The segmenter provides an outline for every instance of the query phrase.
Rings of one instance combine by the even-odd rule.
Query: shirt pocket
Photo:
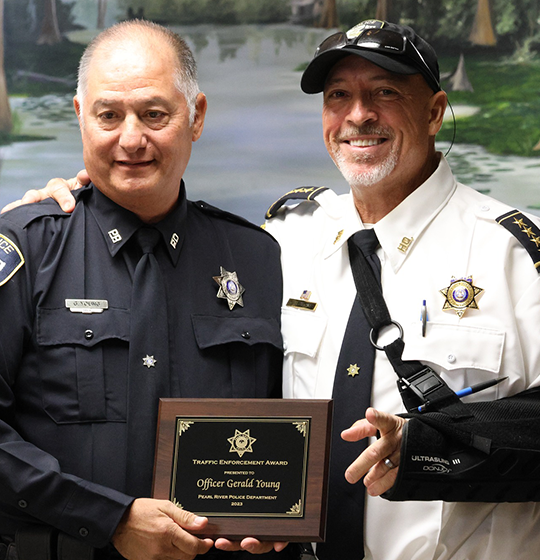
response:
[[[277,320],[254,317],[224,317],[200,315],[193,315],[192,320],[196,341],[199,348],[204,349],[224,344],[239,342],[251,346],[257,344],[269,344],[279,349],[282,349],[282,338]]]
[[[312,358],[316,358],[326,326],[326,318],[319,315],[315,315],[307,311],[297,310],[286,308],[282,308],[282,329],[285,355],[296,353]]]
[[[406,338],[403,360],[418,360],[431,366],[445,377],[452,389],[456,391],[477,383],[499,378],[500,374],[505,338],[505,332],[485,327],[456,325],[429,322],[426,337],[417,334]],[[491,391],[490,399],[496,394],[496,388],[479,393],[480,400],[485,400]],[[408,331],[415,332],[417,325]]]
[[[282,338],[278,319],[273,318],[259,317],[231,317],[200,315],[192,315],[193,330],[198,351],[191,361],[196,365],[197,375],[189,379],[189,387],[182,385],[182,394],[188,396],[199,396],[245,398],[281,397]]]
[[[38,365],[42,385],[43,405],[50,417],[58,424],[109,421],[125,421],[126,414],[127,376],[129,328],[129,312],[124,309],[110,308],[100,313],[73,313],[65,308],[37,308],[37,321]]]
[[[289,397],[293,395],[308,398],[314,398],[317,383],[318,357],[322,341],[327,325],[326,317],[311,312],[283,307],[282,312],[282,329],[284,344],[284,352],[285,356],[283,374],[283,386],[284,396]]]

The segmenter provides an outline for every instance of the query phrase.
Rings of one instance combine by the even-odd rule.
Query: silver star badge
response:
[[[243,307],[243,301],[242,294],[246,291],[239,282],[236,272],[228,272],[222,267],[220,267],[221,276],[214,276],[213,278],[219,286],[217,297],[223,299],[227,299],[230,311],[237,304]]]
[[[157,361],[152,354],[152,356],[151,356],[147,355],[142,359],[143,363],[143,366],[145,366],[148,368],[155,367]]]

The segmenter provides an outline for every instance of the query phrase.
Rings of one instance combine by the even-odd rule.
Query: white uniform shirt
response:
[[[512,209],[456,182],[444,157],[435,173],[403,202],[374,226],[381,245],[378,254],[381,260],[383,293],[392,318],[404,326],[405,360],[421,360],[439,372],[455,391],[486,380],[508,376],[507,380],[468,399],[490,400],[522,391],[540,382],[540,277],[523,245],[494,219]],[[283,209],[267,223],[267,229],[281,243],[284,280],[284,299],[282,322],[285,349],[284,370],[284,393],[285,397],[330,399],[341,344],[356,291],[349,263],[347,238],[364,227],[355,209],[351,194],[339,196],[328,189],[311,201]],[[540,548],[540,508],[538,504],[461,504],[437,502],[390,502],[378,497],[366,497],[365,559],[386,560],[537,560]],[[397,377],[383,352],[376,352],[371,405],[394,414],[405,411],[396,386]],[[451,278],[470,277],[483,292],[476,298],[478,309],[468,309],[460,320],[454,310],[442,311],[445,298],[440,291],[450,285]],[[318,304],[315,312],[285,306],[289,298],[299,298],[305,290],[311,291],[311,301]],[[429,318],[425,338],[422,334],[421,309],[425,299]]]

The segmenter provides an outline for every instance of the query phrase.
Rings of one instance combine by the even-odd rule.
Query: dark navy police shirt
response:
[[[0,261],[5,262],[0,283],[0,335],[0,534],[12,534],[23,524],[38,520],[100,547],[106,544],[131,500],[126,472],[126,423],[132,277],[141,253],[131,236],[143,223],[133,214],[112,202],[91,185],[78,191],[75,212],[65,215],[53,201],[21,207],[0,217]],[[280,397],[282,345],[280,330],[281,278],[278,244],[261,229],[203,203],[187,201],[183,183],[177,208],[156,226],[162,236],[156,254],[168,291],[170,378],[162,384],[170,390],[162,397]],[[220,267],[235,273],[244,289],[243,304],[230,309],[227,300],[217,297],[218,285],[212,277],[220,275]],[[106,300],[109,306],[101,313],[74,313],[66,305],[66,299]],[[155,442],[155,423],[140,435],[142,442]]]

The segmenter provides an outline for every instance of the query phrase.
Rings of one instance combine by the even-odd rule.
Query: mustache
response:
[[[392,140],[394,136],[393,130],[388,127],[383,126],[369,125],[368,124],[360,126],[349,125],[342,129],[336,137],[336,141],[343,141],[355,136],[381,136]]]

